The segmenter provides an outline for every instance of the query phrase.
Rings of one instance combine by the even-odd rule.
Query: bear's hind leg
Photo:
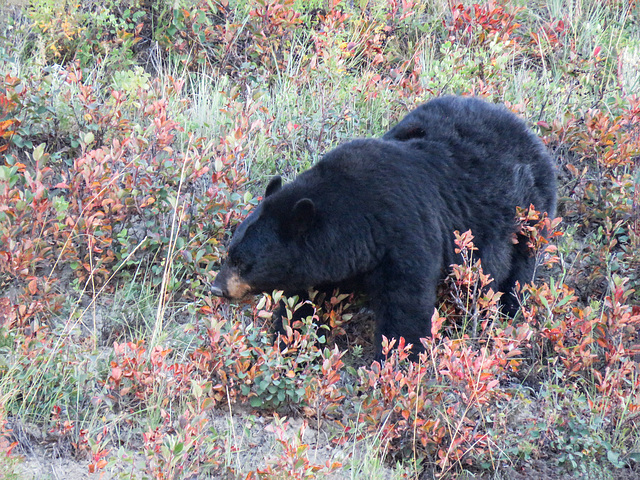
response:
[[[535,257],[532,253],[528,245],[525,237],[518,235],[518,243],[513,245],[510,270],[506,278],[499,283],[498,290],[504,294],[501,298],[502,312],[511,317],[515,316],[520,307],[519,302],[514,290],[517,282],[522,286],[533,281],[535,262]]]

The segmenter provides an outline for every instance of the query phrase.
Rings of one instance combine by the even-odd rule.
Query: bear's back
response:
[[[452,180],[465,188],[488,193],[501,191],[505,183],[511,186],[508,192],[517,205],[526,207],[531,203],[553,216],[555,212],[556,180],[553,162],[541,140],[531,131],[523,121],[505,107],[473,97],[444,96],[432,100],[416,108],[383,136],[384,140],[404,144],[415,149],[428,149],[440,152],[441,158],[434,158],[433,154],[426,155],[423,160],[441,164],[444,160],[453,171]]]
[[[532,146],[541,147],[541,142],[527,127],[523,121],[504,107],[472,97],[445,96],[434,99],[416,108],[382,137],[386,140],[405,141],[416,140],[436,142],[453,152],[456,159],[464,159],[467,154],[475,158],[500,158],[500,153],[512,152],[512,157],[520,162],[529,163],[531,158],[530,151]]]
[[[331,211],[360,210],[371,207],[398,216],[405,210],[437,211],[445,214],[459,228],[477,228],[476,221],[489,218],[512,218],[516,206],[526,208],[531,204],[553,216],[555,212],[555,172],[551,159],[539,138],[530,131],[524,122],[505,108],[476,98],[447,96],[432,100],[411,112],[382,138],[356,139],[341,145],[325,155],[315,166],[300,175],[287,189],[294,198],[308,197]]]

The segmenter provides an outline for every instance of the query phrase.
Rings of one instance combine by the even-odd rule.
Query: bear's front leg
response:
[[[382,336],[392,339],[404,338],[405,342],[413,345],[411,359],[417,360],[418,354],[424,350],[420,339],[431,336],[431,319],[435,306],[437,285],[439,280],[440,266],[434,262],[421,261],[419,257],[407,256],[396,262],[390,260],[382,263],[380,267],[368,278],[368,290],[376,320],[375,349],[375,360],[383,360],[382,349]]]
[[[315,312],[314,306],[308,302],[309,298],[309,294],[307,290],[290,293],[285,292],[284,296],[288,298],[295,296],[297,296],[302,305],[293,312],[291,323],[304,319],[309,316],[312,316]],[[272,330],[276,337],[278,333],[282,334],[286,333],[283,325],[284,319],[288,317],[287,312],[287,307],[283,298],[281,299],[272,313]]]

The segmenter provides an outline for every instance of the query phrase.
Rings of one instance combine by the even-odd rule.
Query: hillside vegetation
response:
[[[435,478],[639,478],[640,446],[640,7],[635,0],[494,0],[484,3],[406,0],[159,0],[37,0],[0,5],[0,468],[7,478],[29,478],[29,458],[64,458],[78,463],[90,478],[190,479]],[[277,172],[289,180],[339,143],[357,137],[380,136],[420,102],[448,93],[480,96],[514,110],[539,134],[557,161],[559,184],[558,219],[549,219],[526,207],[518,213],[537,259],[539,282],[520,290],[522,309],[514,319],[504,317],[472,250],[473,233],[461,232],[457,242],[465,260],[442,285],[432,334],[420,363],[410,363],[405,345],[394,345],[383,365],[373,361],[372,322],[360,298],[343,291],[314,298],[315,315],[295,324],[278,348],[272,345],[270,313],[281,291],[231,304],[208,294],[234,227],[256,205],[269,178]],[[301,306],[296,298],[289,298],[290,314]]]

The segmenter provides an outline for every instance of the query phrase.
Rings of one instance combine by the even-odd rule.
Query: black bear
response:
[[[555,167],[542,142],[527,128],[526,124],[507,109],[476,98],[444,96],[419,106],[380,139],[357,139],[331,150],[314,166],[284,186],[279,176],[269,182],[262,202],[238,227],[228,247],[228,258],[213,283],[212,294],[229,298],[240,298],[250,293],[280,290],[293,294],[312,287],[323,289],[346,284],[368,294],[376,321],[376,356],[380,359],[382,334],[390,338],[404,337],[418,351],[421,347],[420,338],[430,335],[438,282],[447,275],[449,266],[457,261],[453,232],[471,230],[485,272],[492,276],[499,291],[510,293],[517,280],[522,283],[532,281],[533,260],[524,240],[514,244],[516,207],[534,207],[552,217],[555,213],[556,195]]]

